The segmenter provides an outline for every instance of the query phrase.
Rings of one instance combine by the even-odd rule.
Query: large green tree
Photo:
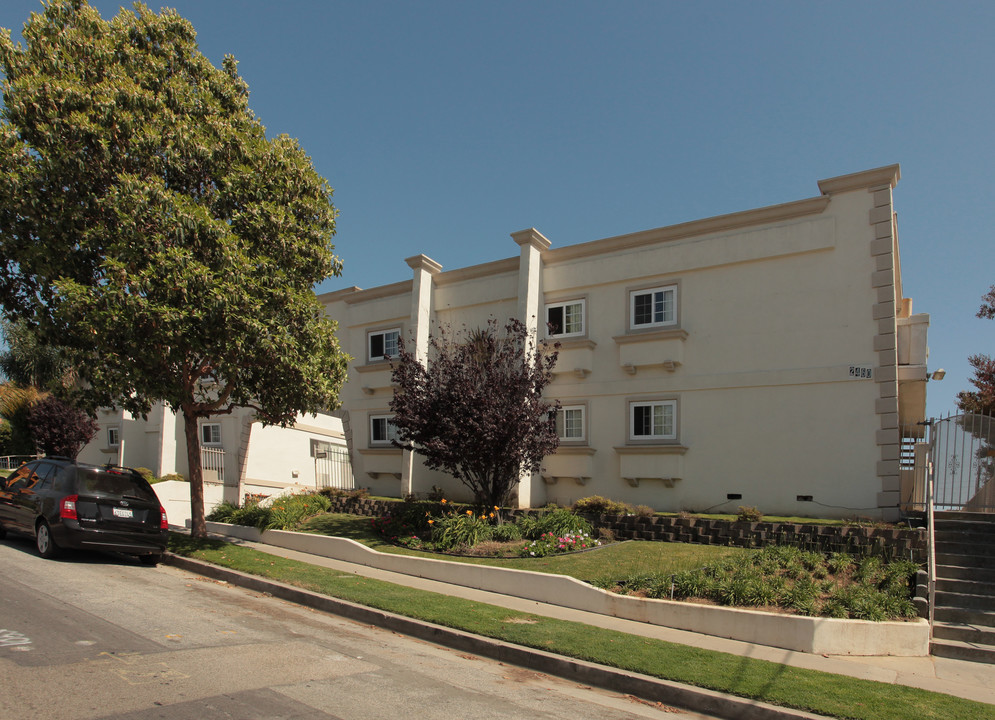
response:
[[[0,37],[3,107],[0,117],[0,297],[7,312],[36,324],[41,337],[68,350],[82,377],[77,389],[89,407],[116,406],[144,415],[160,400],[183,416],[190,469],[193,534],[205,535],[203,490],[197,420],[250,406],[265,423],[289,424],[298,413],[334,407],[347,365],[312,287],[342,269],[331,244],[336,215],[329,186],[293,138],[269,138],[248,105],[248,89],[229,55],[218,69],[200,53],[192,25],[173,11],[152,12],[140,3],[107,21],[82,0],[53,0],[24,24],[23,43],[13,43],[8,30]]]

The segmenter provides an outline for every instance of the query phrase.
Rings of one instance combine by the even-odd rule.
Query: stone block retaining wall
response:
[[[608,529],[619,540],[627,539],[675,542],[742,547],[762,547],[769,544],[792,545],[803,549],[824,552],[846,552],[858,555],[878,555],[890,559],[910,559],[923,564],[926,560],[926,533],[924,529],[761,522],[745,522],[689,517],[614,515],[585,515],[595,529]],[[383,500],[332,498],[332,511],[373,517],[387,514],[398,501]],[[511,511],[510,518],[537,511]]]

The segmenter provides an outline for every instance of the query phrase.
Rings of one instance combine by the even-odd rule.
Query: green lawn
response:
[[[255,575],[262,576],[349,601],[476,634],[644,674],[846,720],[953,720],[990,720],[994,706],[903,686],[872,682],[676,644],[545,617],[410,588],[294,561],[219,541],[198,541],[184,535],[172,534],[170,551]]]
[[[619,580],[635,576],[657,574],[666,575],[714,564],[724,559],[756,551],[720,546],[709,546],[678,543],[642,542],[622,542],[587,552],[538,558],[497,558],[438,555],[399,547],[387,542],[372,530],[371,518],[333,513],[312,518],[301,527],[301,531],[350,538],[380,552],[439,558],[472,564],[480,564],[565,575],[589,582],[608,580]]]

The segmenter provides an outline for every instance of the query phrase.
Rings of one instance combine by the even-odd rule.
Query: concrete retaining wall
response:
[[[929,625],[923,620],[904,622],[874,622],[805,617],[734,608],[728,608],[617,595],[566,576],[408,556],[380,553],[350,539],[276,530],[260,531],[254,528],[208,522],[208,531],[394,572],[620,618],[813,654],[926,656],[929,648]]]

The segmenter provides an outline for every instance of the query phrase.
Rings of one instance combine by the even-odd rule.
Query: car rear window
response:
[[[152,501],[157,501],[155,493],[144,479],[117,471],[97,469],[86,469],[80,468],[78,476],[78,493],[98,496],[131,497]]]

